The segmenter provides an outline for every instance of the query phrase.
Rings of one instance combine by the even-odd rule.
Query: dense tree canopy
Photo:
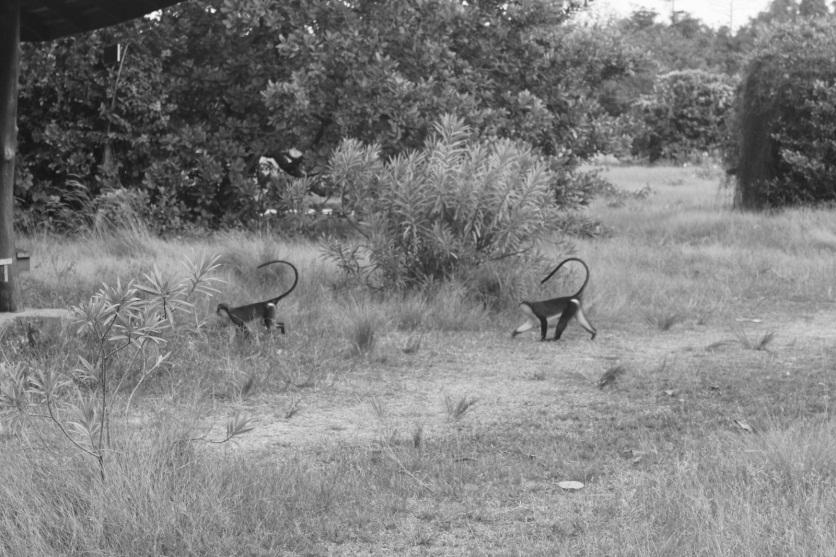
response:
[[[262,155],[273,156],[289,175],[320,173],[331,152],[345,136],[379,144],[387,157],[421,145],[441,114],[455,114],[481,135],[524,140],[569,171],[581,159],[607,148],[613,129],[597,98],[600,84],[631,72],[635,58],[615,34],[604,40],[566,23],[576,7],[546,0],[523,2],[428,0],[398,1],[211,0],[182,3],[154,18],[51,43],[24,45],[21,91],[21,158],[18,197],[23,208],[38,208],[59,193],[67,177],[77,177],[95,191],[102,186],[124,186],[143,192],[151,207],[171,218],[220,226],[248,221],[263,207],[264,195],[252,178]],[[123,64],[107,67],[101,61],[104,46],[117,42],[128,48]],[[309,182],[316,191],[325,192],[329,184]]]
[[[715,30],[681,11],[668,18],[640,9],[627,18],[584,24],[571,18],[581,5],[549,0],[464,2],[459,0],[203,0],[183,2],[151,18],[50,43],[23,45],[19,114],[20,142],[16,196],[23,214],[36,221],[50,216],[51,207],[68,196],[67,179],[75,179],[94,197],[103,189],[124,187],[133,193],[161,228],[178,228],[190,222],[210,226],[234,226],[249,223],[267,207],[274,208],[294,177],[307,177],[303,188],[325,195],[334,191],[324,169],[334,149],[347,137],[376,146],[385,158],[422,147],[434,125],[446,113],[457,117],[479,137],[525,141],[549,161],[558,197],[570,198],[581,185],[574,171],[579,161],[630,143],[646,124],[630,115],[652,95],[661,75],[698,70],[711,82],[712,74],[737,76],[759,37],[778,21],[833,17],[821,0],[774,0],[768,9],[734,34],[726,27]],[[127,52],[121,64],[104,65],[103,50],[116,42]],[[258,172],[261,156],[273,157],[284,172],[274,176]],[[715,139],[691,138],[707,145]]]

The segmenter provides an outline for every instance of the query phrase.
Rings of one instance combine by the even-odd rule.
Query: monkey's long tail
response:
[[[577,297],[582,293],[586,286],[590,277],[590,272],[588,267],[584,261],[579,258],[574,257],[570,257],[562,261],[556,266],[554,270],[541,281],[541,285],[550,279],[564,264],[568,262],[575,261],[579,262],[584,268],[586,273],[586,277],[582,285],[578,291],[573,297]]]
[[[273,264],[280,263],[287,265],[293,270],[294,274],[294,279],[293,283],[288,290],[283,293],[277,297],[267,301],[274,304],[276,303],[288,295],[294,290],[298,283],[299,276],[297,268],[291,263],[287,261],[283,260],[273,260],[257,265],[259,269]]]

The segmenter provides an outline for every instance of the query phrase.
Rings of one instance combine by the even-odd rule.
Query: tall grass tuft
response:
[[[153,253],[155,244],[158,240],[150,230],[144,213],[145,207],[143,198],[139,195],[126,189],[119,188],[105,191],[95,199],[93,218],[89,231],[90,237],[103,245],[107,252],[120,257],[135,257],[147,256]]]
[[[775,332],[773,331],[767,332],[760,335],[754,334],[751,336],[747,335],[745,331],[740,329],[735,332],[736,336],[741,345],[746,349],[760,351],[767,350],[767,346],[775,339]]]
[[[378,307],[370,300],[366,298],[361,300],[353,299],[344,310],[347,314],[346,319],[348,323],[345,329],[347,338],[351,347],[352,354],[357,356],[368,357],[372,355],[377,345],[377,333],[384,324],[384,319]]]
[[[405,331],[412,331],[418,329],[423,324],[428,308],[428,304],[423,294],[417,294],[413,293],[407,295],[399,302],[395,304],[396,308],[395,318],[397,321],[397,329]]]
[[[645,313],[645,321],[650,325],[662,331],[668,331],[675,325],[684,321],[685,317],[683,313],[669,308],[654,308]]]
[[[455,401],[450,395],[446,395],[444,401],[445,407],[448,417],[452,421],[458,421],[462,419],[475,404],[479,399],[476,397],[468,398],[466,395]]]

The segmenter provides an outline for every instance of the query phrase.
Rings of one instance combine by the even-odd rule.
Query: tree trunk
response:
[[[12,264],[5,267],[5,272],[0,268],[0,312],[13,312],[18,310],[18,297],[15,285],[16,276],[16,267],[14,263],[15,243],[13,221],[13,198],[15,158],[17,147],[17,130],[16,121],[18,93],[20,17],[20,0],[0,0],[0,260],[12,260]]]

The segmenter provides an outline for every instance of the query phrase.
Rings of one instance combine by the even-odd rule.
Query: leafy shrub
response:
[[[448,279],[459,271],[528,252],[533,242],[556,229],[560,213],[545,163],[526,146],[509,140],[471,141],[470,129],[455,117],[446,115],[421,150],[394,157],[385,163],[380,160],[378,145],[365,146],[350,140],[344,141],[331,158],[329,171],[331,180],[342,189],[343,211],[357,219],[361,239],[350,244],[333,242],[326,245],[326,256],[334,261],[345,271],[375,286],[402,288]]]
[[[806,20],[800,23],[790,23],[777,26],[759,43],[757,53],[747,67],[736,131],[739,141],[736,202],[740,207],[756,209],[798,204],[836,201],[836,70],[832,62],[836,57],[836,26],[833,22]],[[735,160],[734,151],[726,159]]]
[[[659,77],[652,94],[641,98],[636,104],[633,115],[635,126],[632,152],[634,156],[647,157],[651,162],[661,159],[678,161],[686,159],[696,152],[710,152],[718,150],[727,132],[727,122],[733,106],[737,80],[724,74],[717,74],[699,70],[673,71]]]

